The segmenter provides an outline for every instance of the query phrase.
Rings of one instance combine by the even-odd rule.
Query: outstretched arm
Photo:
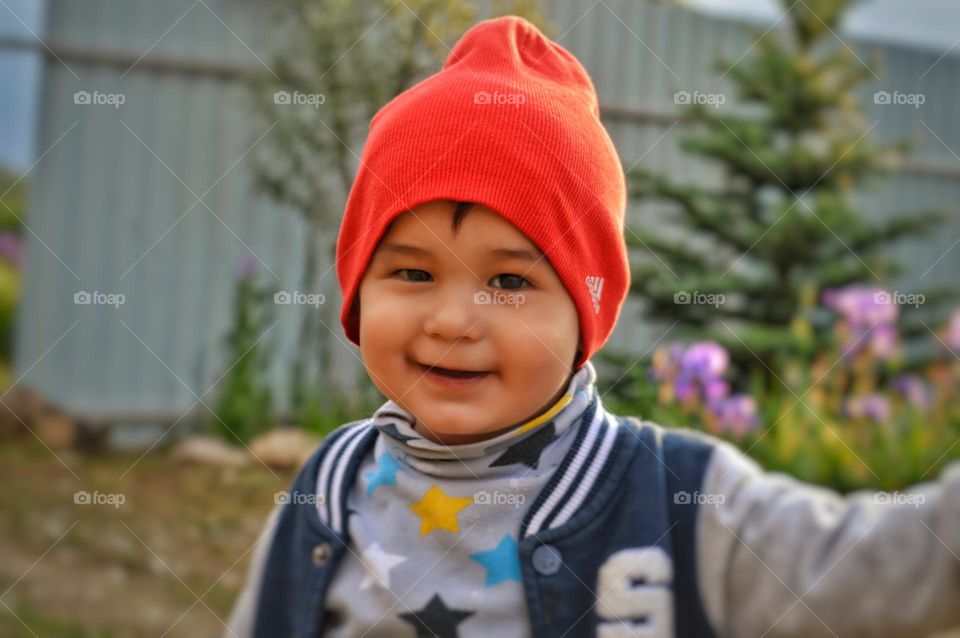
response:
[[[876,492],[860,491],[843,496],[834,491],[806,484],[781,473],[767,473],[730,443],[718,442],[703,480],[703,493],[717,495],[718,505],[700,505],[696,531],[699,583],[707,615],[724,638],[846,637],[850,636],[919,637],[960,623],[960,462],[947,467],[938,481],[921,483],[888,499]]]

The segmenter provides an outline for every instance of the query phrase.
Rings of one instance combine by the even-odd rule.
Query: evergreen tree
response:
[[[785,9],[787,27],[758,36],[751,52],[740,61],[722,60],[716,66],[730,78],[738,109],[721,109],[697,99],[684,108],[693,130],[680,141],[683,150],[721,165],[724,177],[721,188],[678,182],[642,168],[628,174],[631,197],[672,202],[678,211],[674,228],[660,224],[635,227],[627,234],[633,257],[632,293],[643,297],[649,316],[678,322],[687,335],[718,341],[730,351],[733,365],[740,371],[777,366],[778,356],[802,356],[823,347],[829,331],[798,331],[796,319],[818,303],[820,290],[855,282],[881,286],[904,269],[886,254],[891,242],[924,234],[948,218],[942,211],[910,212],[873,220],[856,207],[853,187],[876,186],[877,178],[892,172],[913,143],[906,141],[885,145],[875,143],[857,101],[856,88],[874,77],[872,71],[833,34],[851,0],[803,0]],[[722,303],[688,303],[693,292],[722,295]],[[928,308],[950,297],[946,291],[926,291]]]

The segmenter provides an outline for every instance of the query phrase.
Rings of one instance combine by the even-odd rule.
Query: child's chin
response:
[[[441,439],[450,444],[458,442],[467,442],[488,438],[493,435],[493,431],[488,424],[469,420],[459,420],[455,418],[445,418],[441,415],[435,415],[425,421],[420,421],[420,427],[430,427],[430,433],[435,438]]]

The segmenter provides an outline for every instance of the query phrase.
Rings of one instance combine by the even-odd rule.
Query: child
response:
[[[731,445],[703,434],[613,415],[604,409],[590,358],[611,334],[630,282],[624,238],[625,182],[616,151],[601,123],[594,86],[579,61],[520,17],[480,21],[456,44],[442,70],[396,97],[374,116],[338,238],[336,267],[345,298],[340,320],[377,388],[389,399],[368,419],[343,425],[326,438],[293,482],[287,502],[274,509],[254,551],[248,579],[224,636],[377,637],[720,637],[916,636],[960,622],[960,466],[950,466],[940,481],[914,488],[910,502],[883,503],[872,493],[842,496],[762,469]]]

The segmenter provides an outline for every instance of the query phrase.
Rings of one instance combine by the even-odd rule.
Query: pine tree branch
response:
[[[670,201],[679,205],[681,212],[701,229],[741,253],[748,251],[752,243],[737,232],[734,221],[737,216],[735,212],[728,209],[726,215],[718,213],[725,209],[718,204],[711,214],[698,200],[703,198],[702,191],[696,187],[677,185],[663,178],[647,173],[634,174],[635,180],[644,180],[639,187],[641,192]],[[633,191],[635,195],[639,191]]]

